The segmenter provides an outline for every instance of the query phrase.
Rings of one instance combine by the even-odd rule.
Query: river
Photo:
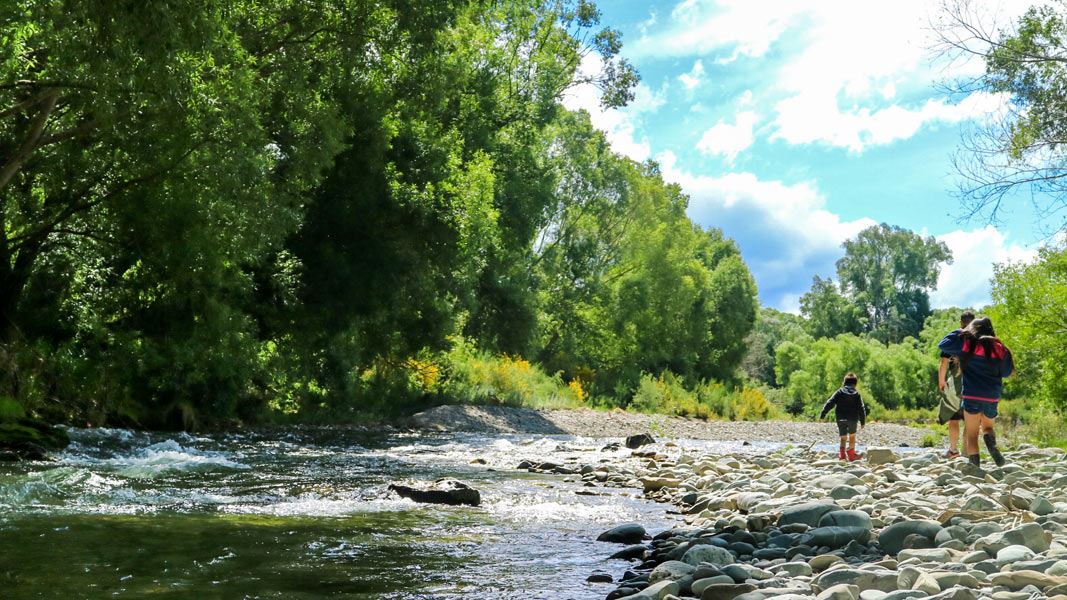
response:
[[[73,444],[52,462],[0,465],[0,598],[124,598],[521,598],[582,599],[603,598],[614,586],[585,582],[591,572],[602,569],[618,579],[628,564],[605,559],[618,546],[594,541],[599,532],[623,522],[637,521],[654,531],[673,524],[665,506],[642,500],[638,490],[595,490],[605,495],[578,495],[582,482],[514,470],[522,459],[562,461],[565,457],[581,457],[584,462],[625,458],[629,450],[603,451],[604,440],[557,436],[444,434],[365,434],[336,428],[202,436],[145,433],[116,429],[72,429]],[[386,485],[396,480],[430,480],[446,476],[461,479],[483,492],[480,508],[419,505],[387,494]]]

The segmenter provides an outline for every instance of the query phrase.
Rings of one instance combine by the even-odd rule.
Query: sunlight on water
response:
[[[628,449],[602,451],[606,441],[563,436],[413,435],[372,436],[328,429],[206,436],[164,435],[113,429],[70,430],[74,443],[55,462],[0,466],[0,545],[21,551],[0,553],[0,581],[6,597],[34,597],[42,589],[55,596],[94,597],[192,596],[286,598],[354,597],[365,598],[602,598],[611,587],[583,581],[597,568],[620,576],[627,563],[605,560],[616,548],[594,541],[599,532],[625,521],[639,521],[654,530],[670,526],[663,507],[644,502],[634,490],[599,491],[604,495],[577,495],[581,481],[514,470],[520,460],[562,462],[571,457],[587,462],[630,455]],[[462,479],[483,493],[479,508],[419,505],[386,492],[390,481],[430,481],[444,476]]]

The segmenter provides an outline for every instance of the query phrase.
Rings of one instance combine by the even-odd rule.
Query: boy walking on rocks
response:
[[[850,372],[844,376],[842,387],[829,398],[822,409],[820,420],[824,418],[833,407],[840,437],[839,459],[844,460],[855,461],[863,456],[855,452],[857,425],[861,428],[865,427],[866,413],[866,408],[859,393],[855,388],[858,382],[857,376]]]

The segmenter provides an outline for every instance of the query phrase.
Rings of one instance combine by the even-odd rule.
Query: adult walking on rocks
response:
[[[948,424],[948,447],[944,457],[949,458],[959,457],[958,444],[960,433],[960,425],[964,418],[959,395],[961,388],[961,375],[958,359],[942,352],[938,374],[938,382],[939,388],[942,393],[939,414],[939,424]],[[953,333],[958,333],[968,326],[975,318],[974,312],[967,310],[960,314],[960,327]]]
[[[1011,351],[997,338],[991,321],[987,316],[973,320],[966,328],[948,334],[938,345],[942,353],[958,359],[962,373],[961,404],[964,413],[965,431],[965,451],[972,465],[980,466],[980,457],[977,438],[980,428],[983,432],[983,439],[990,454],[997,466],[1004,465],[1005,459],[997,447],[994,426],[1003,387],[1003,378],[1010,376],[1015,370]]]

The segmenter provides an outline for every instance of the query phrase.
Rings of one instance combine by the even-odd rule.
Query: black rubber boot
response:
[[[984,433],[983,438],[984,442],[988,450],[996,465],[999,467],[1004,465],[1006,461],[1003,455],[997,447],[995,434],[994,432]]]
[[[980,454],[977,453],[972,455],[968,455],[968,459],[971,465],[977,467],[981,466]]]

